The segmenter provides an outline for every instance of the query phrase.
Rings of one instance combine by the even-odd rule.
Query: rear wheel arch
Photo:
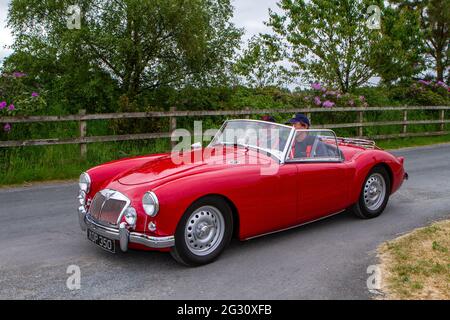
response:
[[[394,178],[393,173],[391,168],[388,164],[384,162],[380,162],[373,166],[369,172],[375,168],[378,167],[383,167],[386,171],[388,173],[390,184],[390,194],[392,191],[393,180]]]
[[[390,169],[386,167],[386,164],[377,163],[376,165],[372,166],[364,178],[358,198],[358,200],[349,208],[358,218],[367,219],[378,217],[384,210],[390,197],[392,184]],[[369,193],[373,185],[374,188],[373,193]],[[371,208],[372,205],[371,200],[377,207]],[[384,194],[381,190],[385,189]]]

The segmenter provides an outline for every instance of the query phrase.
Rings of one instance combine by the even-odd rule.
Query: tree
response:
[[[447,0],[391,0],[392,3],[397,4],[401,8],[407,8],[416,10],[420,14],[421,27],[424,37],[426,45],[426,52],[430,62],[430,66],[435,70],[436,74],[437,80],[443,81],[445,76],[445,72],[449,69],[450,41],[449,27],[450,23],[450,2]]]
[[[261,36],[253,36],[248,42],[247,46],[237,61],[234,68],[235,72],[244,79],[246,84],[252,87],[260,88],[270,86],[283,86],[289,81],[287,69],[282,65],[283,55],[278,45],[274,45],[273,39],[268,39]]]
[[[288,52],[288,59],[293,63],[298,74],[309,82],[311,79],[324,81],[327,85],[337,86],[344,92],[364,84],[375,74],[372,65],[374,50],[381,40],[381,31],[369,28],[366,23],[369,16],[367,12],[369,5],[375,4],[383,9],[383,1],[345,0],[313,0],[309,1],[297,0],[280,0],[278,5],[284,12],[279,14],[270,10],[270,18],[267,23],[281,42],[286,44]]]
[[[384,83],[389,85],[400,81],[405,83],[425,69],[425,62],[423,57],[425,52],[425,46],[423,38],[423,34],[420,29],[420,18],[416,11],[406,8],[400,8],[387,7],[383,11],[381,27],[382,37],[378,45],[375,49],[372,65],[375,71],[381,78]]]
[[[109,83],[115,83],[119,92],[132,102],[143,91],[165,86],[180,87],[187,84],[203,85],[225,80],[225,76],[231,65],[231,59],[239,42],[242,31],[238,29],[230,22],[233,12],[230,0],[82,0],[77,2],[81,12],[80,29],[68,29],[68,21],[73,13],[67,10],[74,3],[70,0],[12,0],[9,10],[9,24],[15,37],[14,48],[16,56],[11,58],[9,68],[17,67],[34,70],[38,74],[55,79],[59,77],[65,78],[71,87],[83,86],[88,74],[99,80],[107,77]]]

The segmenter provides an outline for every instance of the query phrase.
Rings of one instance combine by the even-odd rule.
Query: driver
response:
[[[311,151],[316,143],[315,154],[319,156],[326,154],[326,150],[323,150],[324,146],[319,142],[316,136],[309,135],[307,131],[301,131],[297,132],[291,153],[291,158],[300,158],[311,157]],[[304,130],[310,128],[310,121],[306,115],[298,113],[286,123],[288,124],[292,124],[296,130]]]

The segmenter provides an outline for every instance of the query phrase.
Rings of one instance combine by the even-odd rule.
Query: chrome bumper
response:
[[[89,229],[102,236],[119,241],[121,250],[125,253],[128,249],[128,244],[131,243],[140,244],[150,248],[169,248],[175,245],[175,241],[174,236],[160,237],[149,236],[141,233],[133,232],[129,231],[125,222],[120,223],[119,229],[107,227],[99,224],[92,219],[86,212],[82,206],[78,210],[78,214],[80,226],[83,231]]]

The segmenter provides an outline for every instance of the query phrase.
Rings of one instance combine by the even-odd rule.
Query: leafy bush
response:
[[[30,81],[27,81],[27,75],[22,72],[14,72],[9,74],[5,73],[0,75],[0,115],[3,116],[26,115],[37,114],[46,108],[46,101],[43,97],[43,92],[34,84],[30,84]],[[8,123],[4,123],[3,128],[4,134],[10,133],[12,126]]]

